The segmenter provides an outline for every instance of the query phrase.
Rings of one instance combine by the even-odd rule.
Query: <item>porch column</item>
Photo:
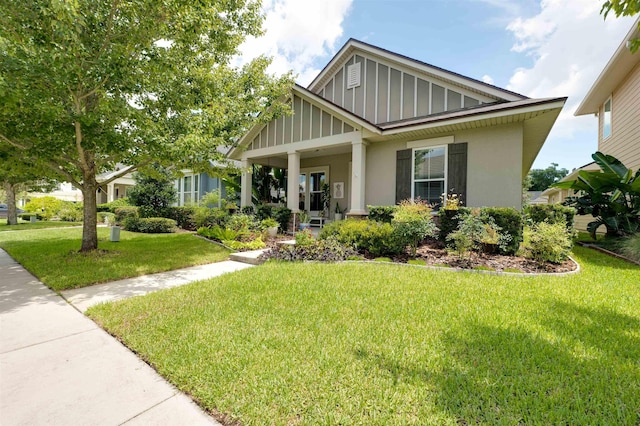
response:
[[[366,169],[366,143],[362,141],[361,137],[360,137],[352,142],[352,174],[351,178],[352,182],[351,193],[351,208],[348,213],[351,215],[366,215],[365,195]]]
[[[110,202],[115,200],[115,185],[112,181],[112,183],[107,184],[107,201]]]
[[[251,206],[252,204],[252,178],[251,174],[252,168],[252,162],[243,158],[241,166],[242,170],[241,179],[241,188],[240,207]]]
[[[299,212],[299,186],[300,164],[300,152],[292,151],[288,153],[288,167],[287,194],[286,192],[287,200],[287,207],[294,213]]]

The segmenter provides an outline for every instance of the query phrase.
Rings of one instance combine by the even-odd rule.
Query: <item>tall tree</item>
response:
[[[624,16],[633,16],[640,13],[640,0],[606,0],[601,9],[601,14],[603,14],[605,19],[612,10],[617,17]],[[640,47],[640,38],[635,38],[629,41],[629,48],[632,53],[635,53]],[[640,22],[638,22],[638,28],[640,31]]]
[[[239,45],[247,35],[260,35],[262,19],[257,0],[73,0],[0,0],[0,101],[0,143],[20,149],[24,157],[49,168],[62,180],[68,181],[81,190],[84,198],[84,219],[81,252],[97,249],[96,208],[97,173],[114,169],[119,162],[133,167],[112,176],[111,181],[153,161],[205,172],[215,162],[225,161],[217,146],[233,144],[256,119],[266,121],[285,110],[283,99],[291,84],[291,76],[275,78],[265,73],[270,60],[260,57],[240,69],[230,66]]]
[[[542,191],[546,189],[564,177],[568,174],[568,170],[564,168],[558,169],[558,163],[551,163],[551,165],[545,169],[532,169],[530,171],[525,179],[524,186],[529,185],[529,190],[534,191]]]

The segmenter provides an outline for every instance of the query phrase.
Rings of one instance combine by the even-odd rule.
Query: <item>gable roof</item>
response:
[[[576,116],[584,115],[598,112],[600,107],[609,97],[615,89],[622,81],[640,62],[640,52],[632,54],[627,46],[628,41],[634,38],[640,38],[640,16],[635,21],[631,29],[627,34],[599,76],[594,83],[574,114]]]
[[[367,53],[374,56],[381,57],[388,60],[414,69],[420,72],[448,82],[454,85],[463,87],[491,97],[508,101],[513,101],[527,99],[526,96],[471,78],[462,75],[382,48],[351,38],[345,44],[309,85],[308,90],[315,92],[319,91],[331,77],[344,63],[353,54],[358,51]]]

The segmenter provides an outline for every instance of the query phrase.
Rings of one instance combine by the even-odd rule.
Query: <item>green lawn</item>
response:
[[[121,242],[109,242],[109,228],[98,228],[99,244],[99,251],[91,254],[78,253],[81,243],[82,230],[78,228],[63,229],[35,230],[0,233],[0,246],[20,263],[49,287],[57,291],[153,273],[224,260],[228,257],[229,252],[219,246],[195,237],[191,233],[169,234],[141,234],[121,231]]]
[[[383,263],[359,264],[272,263],[179,288],[92,308],[88,314],[140,355],[177,386],[222,420],[236,420],[245,425],[279,424],[456,425],[483,424],[600,424],[633,425],[640,422],[640,268],[588,249],[577,247],[574,252],[583,272],[566,276],[502,276],[434,270]]]
[[[27,222],[20,220],[17,225],[7,225],[7,219],[0,219],[0,232],[5,231],[30,230],[48,228],[62,227],[81,226],[82,223],[71,222],[53,221],[40,221],[33,223]]]

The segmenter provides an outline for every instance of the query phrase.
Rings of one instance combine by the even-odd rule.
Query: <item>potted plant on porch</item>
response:
[[[263,220],[262,219],[261,225],[262,229],[264,229],[269,237],[272,238],[276,237],[279,225],[277,221],[270,217]]]
[[[336,204],[334,216],[334,220],[337,221],[342,220],[344,211],[340,208],[339,203],[338,201]]]
[[[309,215],[306,211],[302,211],[298,214],[299,226],[299,230],[309,229],[311,226],[310,220],[311,220]]]

